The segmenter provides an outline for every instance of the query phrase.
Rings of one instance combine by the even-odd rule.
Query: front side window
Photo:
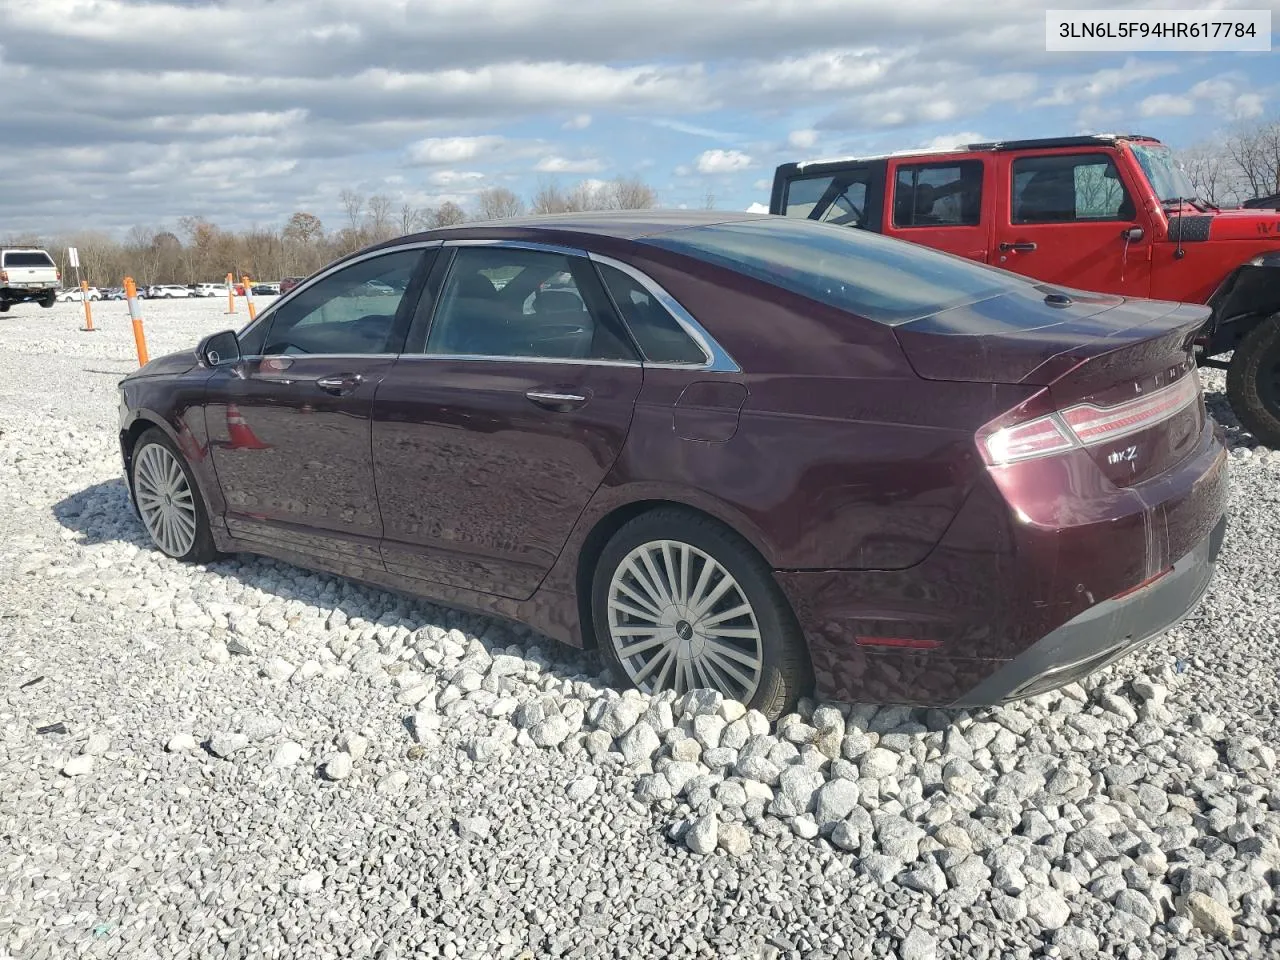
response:
[[[874,321],[896,325],[952,307],[1026,288],[1028,281],[1008,273],[934,251],[924,246],[895,240],[867,231],[849,230],[816,223],[773,217],[675,230],[639,241],[671,250],[774,285]]]
[[[1016,224],[1121,220],[1132,220],[1135,214],[1133,203],[1119,178],[1117,167],[1109,155],[1101,153],[1019,158],[1013,162],[1012,169],[1012,222]]]
[[[632,360],[634,355],[591,290],[594,275],[587,260],[563,254],[500,246],[459,246],[438,299],[426,344],[427,355],[574,360]]]
[[[784,212],[786,216],[858,227],[865,227],[865,213],[870,171],[863,169],[828,175],[796,179],[788,182]]]
[[[384,353],[399,347],[390,343],[397,311],[423,254],[421,249],[394,252],[369,258],[342,268],[315,283],[284,303],[271,314],[269,328],[260,349],[256,349],[254,329],[242,338],[242,349],[247,355],[310,354],[363,355]]]
[[[637,280],[615,267],[601,264],[598,270],[612,299],[649,362],[700,365],[707,363],[709,358],[653,293]]]
[[[893,224],[898,228],[973,225],[978,225],[981,219],[983,163],[978,159],[943,164],[903,165],[898,167],[895,180]]]

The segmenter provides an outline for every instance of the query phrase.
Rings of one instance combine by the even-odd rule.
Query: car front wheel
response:
[[[693,689],[712,689],[774,719],[791,709],[809,685],[811,672],[803,636],[791,610],[762,558],[743,538],[708,518],[675,507],[648,512],[626,523],[605,546],[594,574],[592,596],[593,626],[605,659],[635,686],[648,694],[670,689],[679,695]]]
[[[1242,425],[1252,433],[1258,442],[1271,447],[1280,447],[1280,313],[1262,321],[1236,346],[1227,374],[1227,395],[1232,408]]]
[[[152,541],[162,552],[175,559],[196,563],[208,562],[218,555],[213,543],[205,508],[193,476],[185,460],[165,434],[154,428],[142,434],[134,448],[131,460],[132,488],[139,514]]]

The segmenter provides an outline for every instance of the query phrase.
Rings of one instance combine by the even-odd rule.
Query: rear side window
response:
[[[642,242],[700,259],[878,322],[895,325],[965,303],[970,303],[1029,286],[1022,278],[914,244],[888,238],[865,231],[848,230],[817,223],[776,217],[689,228],[646,239]]]
[[[893,222],[895,227],[979,225],[981,215],[983,164],[978,159],[945,164],[902,165],[898,167],[895,181]]]
[[[3,266],[8,267],[51,267],[55,264],[46,253],[38,251],[34,252],[6,252],[3,256]]]
[[[796,179],[788,182],[784,212],[785,216],[859,227],[864,227],[867,193],[871,174],[869,170],[854,170],[837,174]]]
[[[642,350],[645,358],[649,362],[703,365],[709,358],[672,315],[644,285],[617,268],[601,264],[599,268],[602,279],[610,295]]]
[[[1097,153],[1020,158],[1012,163],[1012,223],[1019,224],[1089,221],[1132,220],[1136,209],[1121,181],[1115,164],[1107,154]]]

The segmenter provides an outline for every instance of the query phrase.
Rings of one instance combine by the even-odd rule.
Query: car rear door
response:
[[[231,537],[381,568],[378,544],[382,531],[370,454],[371,413],[376,389],[393,365],[425,278],[423,270],[433,251],[425,243],[373,253],[342,264],[263,313],[242,338],[242,361],[216,370],[207,383],[205,414],[214,469],[227,506],[224,522]],[[387,283],[386,291],[370,296],[368,280]]]
[[[1081,150],[1067,150],[999,153],[998,158],[997,224],[990,262],[997,266],[1040,280],[1085,290],[1139,297],[1150,296],[1153,231],[1149,213],[1134,201],[1142,195],[1109,151],[1101,147]]]
[[[583,251],[504,241],[447,243],[435,267],[403,353],[380,383],[373,409],[373,463],[384,526],[383,557],[389,571],[437,584],[516,599],[532,596],[560,553],[574,525],[623,448],[643,378],[642,367]]]
[[[988,262],[993,226],[989,212],[984,218],[984,208],[989,209],[987,200],[994,188],[994,174],[989,155],[959,155],[945,158],[893,158],[888,163],[889,200],[885,217],[884,234],[981,262]]]

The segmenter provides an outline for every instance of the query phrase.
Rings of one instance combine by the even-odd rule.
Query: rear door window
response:
[[[710,359],[668,310],[664,307],[655,294],[638,281],[615,267],[599,264],[599,271],[606,288],[643,352],[645,361],[657,363],[703,365]]]
[[[1018,158],[1012,163],[1012,224],[1122,220],[1132,220],[1135,215],[1135,209],[1111,157],[1103,153]]]
[[[3,266],[8,267],[16,267],[41,268],[55,266],[52,260],[45,252],[21,252],[16,251],[3,253]]]
[[[793,179],[787,183],[784,211],[785,216],[858,227],[866,227],[867,196],[872,174],[868,168],[827,175]]]
[[[895,180],[893,206],[893,225],[898,228],[978,225],[981,219],[983,164],[979,159],[939,164],[915,164],[898,166]]]

